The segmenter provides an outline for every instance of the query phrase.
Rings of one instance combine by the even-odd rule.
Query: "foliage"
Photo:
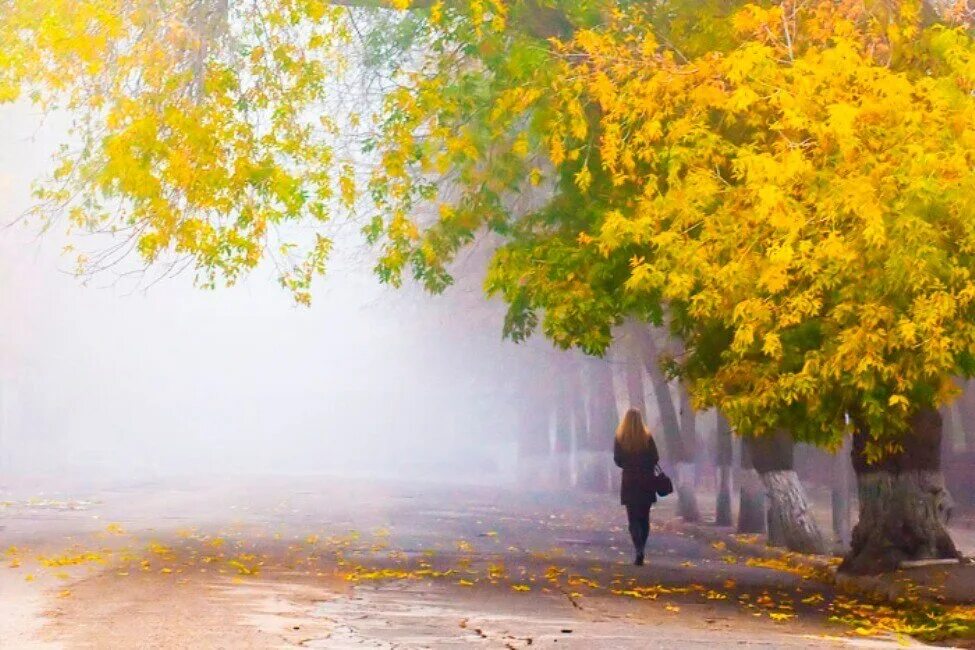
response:
[[[887,633],[914,637],[925,641],[938,642],[954,639],[970,639],[975,633],[975,608],[963,605],[945,605],[934,602],[930,599],[911,598],[901,598],[891,604],[882,600],[865,601],[840,596],[830,603],[828,609],[830,620],[852,627],[856,634],[863,636],[877,636]]]
[[[948,394],[947,376],[970,372],[973,345],[972,214],[964,197],[972,184],[973,91],[972,40],[960,29],[921,25],[918,4],[899,3],[898,13],[885,15],[861,3],[808,3],[801,6],[745,6],[732,16],[733,35],[729,48],[685,59],[678,48],[660,48],[647,33],[630,38],[622,26],[576,36],[587,63],[572,66],[578,90],[573,99],[599,109],[598,171],[616,194],[587,236],[605,257],[629,260],[628,299],[667,303],[689,354],[679,361],[700,404],[719,405],[740,431],[760,433],[785,424],[803,438],[828,443],[843,431],[843,410],[862,410],[879,442],[870,449],[876,456],[891,446],[911,408],[940,403]]]
[[[463,68],[463,81],[488,89],[489,106],[517,107],[512,117],[452,103],[446,112],[419,107],[409,133],[431,133],[431,124],[474,124],[490,138],[463,157],[466,195],[440,208],[441,218],[417,233],[407,225],[389,229],[394,272],[410,251],[417,276],[435,279],[439,263],[478,226],[498,222],[511,241],[496,254],[488,286],[510,303],[509,334],[524,337],[542,309],[544,332],[558,343],[599,351],[609,343],[612,327],[628,314],[659,321],[666,305],[689,350],[676,367],[690,378],[699,405],[720,405],[741,432],[756,433],[787,425],[801,437],[828,444],[843,431],[843,411],[862,409],[878,442],[870,450],[877,456],[892,447],[911,409],[943,402],[950,393],[949,375],[970,373],[973,339],[972,216],[965,197],[972,187],[972,40],[959,28],[921,24],[919,4],[901,3],[894,14],[858,3],[807,3],[801,7],[744,5],[722,29],[718,19],[708,35],[639,7],[619,10],[604,26],[577,30],[572,40],[509,81],[487,63]],[[539,178],[543,164],[527,169],[517,161],[518,143],[527,139],[532,153],[541,145],[555,177],[557,196],[543,208],[515,220],[502,199],[519,191],[518,178]],[[404,185],[429,200],[435,192],[407,172]],[[441,156],[457,138],[457,129],[443,127],[445,136],[432,150]],[[391,150],[409,137],[393,131]]]
[[[0,99],[12,100],[23,92],[44,109],[66,111],[72,118],[71,139],[58,154],[54,176],[38,189],[36,215],[47,220],[67,214],[72,226],[114,232],[122,241],[97,258],[78,260],[85,271],[111,264],[120,254],[135,251],[148,263],[157,262],[168,251],[194,262],[202,284],[212,285],[220,276],[231,282],[268,254],[280,263],[282,281],[304,303],[312,275],[322,272],[331,241],[321,233],[301,242],[288,238],[279,228],[290,222],[325,222],[339,199],[349,203],[353,172],[336,161],[332,141],[341,124],[327,113],[325,87],[344,70],[338,46],[350,37],[340,9],[312,0],[281,0],[269,11],[259,3],[206,3],[190,0],[165,3],[119,0],[19,0],[0,4]]]
[[[448,285],[454,256],[487,229],[504,240],[491,261],[487,287],[510,305],[505,334],[524,339],[538,326],[559,345],[600,353],[625,317],[668,323],[687,345],[672,369],[688,378],[698,406],[718,405],[742,434],[788,426],[801,438],[829,445],[843,429],[843,412],[855,408],[869,420],[875,457],[892,448],[912,411],[948,399],[951,375],[975,373],[975,286],[971,277],[975,224],[968,197],[973,189],[975,50],[966,29],[935,20],[919,2],[825,1],[793,3],[482,0],[462,3],[390,1],[397,12],[340,8],[317,0],[268,0],[221,10],[221,1],[181,0],[163,15],[155,2],[27,0],[2,4],[0,97],[9,100],[24,89],[44,106],[61,106],[73,114],[79,147],[64,150],[53,182],[39,191],[41,215],[69,214],[74,224],[123,230],[148,263],[170,253],[190,257],[207,285],[251,269],[265,256],[291,252],[295,242],[270,243],[285,225],[313,224],[314,239],[280,277],[302,302],[330,247],[321,226],[330,216],[372,203],[366,233],[383,251],[377,269],[381,279],[398,285],[407,272],[435,292]],[[369,65],[378,83],[359,103],[330,104],[346,76],[361,75]],[[337,144],[343,138],[363,147],[350,153]]]
[[[608,259],[613,271],[626,259],[630,268],[619,303],[625,310],[629,300],[668,305],[689,352],[678,365],[691,379],[698,404],[719,405],[740,431],[760,433],[785,424],[804,438],[827,443],[843,431],[843,410],[862,409],[878,442],[871,450],[878,455],[891,445],[911,408],[941,403],[949,393],[948,375],[971,372],[975,286],[972,282],[973,216],[965,197],[972,187],[973,99],[972,41],[962,29],[921,25],[919,4],[899,3],[896,13],[885,14],[863,3],[744,6],[733,15],[730,46],[691,58],[678,46],[661,46],[648,26],[654,22],[626,12],[601,31],[580,31],[563,52],[584,62],[566,61],[566,111],[599,111],[598,134],[589,144],[575,137],[562,138],[560,149],[579,147],[590,162],[573,179],[580,192],[604,198],[603,214],[579,239]],[[540,305],[562,305],[558,295],[539,282]],[[608,268],[594,263],[589,274]],[[521,266],[531,266],[532,250]]]
[[[972,280],[973,216],[966,197],[972,189],[974,47],[964,28],[925,22],[920,3],[815,2],[792,5],[615,5],[602,24],[578,26],[571,38],[544,50],[529,38],[506,30],[462,35],[448,28],[442,39],[477,43],[463,63],[433,56],[434,69],[394,100],[379,149],[405,167],[385,164],[378,176],[384,216],[375,227],[388,238],[381,271],[394,281],[407,265],[434,290],[449,280],[444,264],[484,226],[508,238],[493,259],[487,286],[511,305],[505,333],[523,339],[541,321],[545,334],[559,344],[600,352],[610,343],[612,327],[631,315],[659,323],[666,309],[688,352],[672,368],[690,379],[698,406],[719,405],[740,432],[758,434],[786,425],[802,439],[833,445],[845,430],[843,412],[856,409],[869,421],[874,458],[893,449],[912,411],[944,402],[954,391],[949,376],[971,373],[975,335]],[[522,214],[512,202],[534,183],[554,190],[554,199]],[[437,204],[437,216],[426,220],[415,216],[422,205]]]

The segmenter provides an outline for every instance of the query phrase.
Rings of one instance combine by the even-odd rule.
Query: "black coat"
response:
[[[614,462],[622,469],[621,500],[622,505],[641,507],[648,507],[657,501],[653,483],[655,468],[659,461],[659,455],[655,442],[651,436],[648,448],[641,452],[634,454],[629,453],[624,450],[618,441],[614,441]]]

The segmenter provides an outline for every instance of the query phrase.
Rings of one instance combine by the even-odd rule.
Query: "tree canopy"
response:
[[[509,303],[505,334],[521,340],[539,326],[558,345],[600,353],[625,317],[668,323],[686,346],[671,368],[687,377],[698,405],[718,405],[742,434],[788,427],[800,438],[830,445],[843,430],[843,413],[854,409],[870,423],[874,456],[891,448],[913,412],[947,399],[951,376],[975,372],[975,286],[971,277],[975,227],[970,201],[975,130],[975,47],[960,14],[941,7],[937,16],[917,1],[811,0],[795,3],[484,0],[463,3],[390,1],[385,8],[349,8],[356,2],[179,0],[165,5],[147,0],[16,1],[0,4],[0,100],[26,94],[44,107],[64,109],[75,117],[73,139],[60,154],[54,177],[38,189],[38,214],[120,233],[119,253],[136,250],[148,264],[186,260],[206,285],[233,280],[268,256],[280,263],[282,283],[307,302],[312,278],[325,270],[328,220],[353,213],[380,250],[378,274],[395,284],[407,273],[437,292],[448,284],[454,256],[486,230],[501,238],[485,287]],[[84,266],[105,264],[105,256],[81,259]]]
[[[544,309],[545,331],[560,343],[599,348],[608,340],[610,325],[629,312],[659,319],[665,306],[688,349],[675,368],[690,378],[698,404],[719,405],[740,431],[760,433],[785,425],[802,438],[826,444],[841,439],[845,412],[855,410],[868,422],[877,443],[868,451],[876,456],[891,448],[916,408],[940,405],[952,391],[949,376],[973,372],[972,211],[965,197],[971,189],[973,156],[972,41],[963,27],[923,23],[920,4],[900,3],[886,13],[883,6],[834,2],[741,7],[717,26],[702,48],[699,29],[686,41],[640,7],[624,12],[602,29],[582,30],[558,52],[566,60],[552,95],[563,102],[557,115],[597,114],[577,133],[555,132],[551,160],[573,151],[582,164],[564,166],[563,193],[549,209],[520,225],[519,234],[495,259],[491,285],[514,305],[513,324],[531,327],[536,308]]]

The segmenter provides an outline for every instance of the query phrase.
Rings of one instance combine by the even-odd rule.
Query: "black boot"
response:
[[[635,559],[634,564],[636,566],[643,566],[644,564],[644,553],[642,552],[638,552]]]

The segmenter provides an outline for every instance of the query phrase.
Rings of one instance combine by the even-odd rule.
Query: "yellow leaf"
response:
[[[579,190],[584,193],[588,190],[592,183],[592,175],[588,167],[584,166],[575,176],[575,183]]]

